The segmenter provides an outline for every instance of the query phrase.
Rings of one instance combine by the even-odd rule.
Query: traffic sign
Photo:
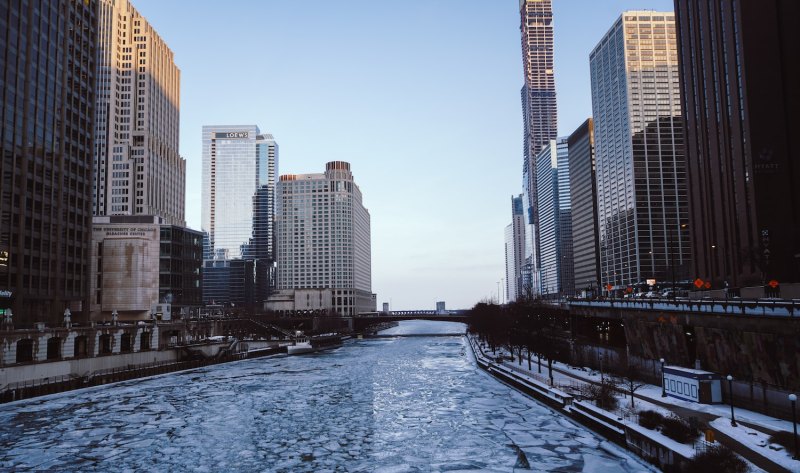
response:
[[[779,286],[779,282],[777,280],[773,279],[768,282],[768,285],[773,289],[778,287]]]
[[[710,289],[711,287],[711,283],[708,281],[706,281],[703,286],[706,289]]]
[[[694,285],[699,289],[704,286],[704,282],[702,279],[698,278],[694,281]]]
[[[613,285],[609,283],[605,286],[608,291],[611,291],[613,289]]]

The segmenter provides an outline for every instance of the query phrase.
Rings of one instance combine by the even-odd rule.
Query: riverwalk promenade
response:
[[[552,363],[552,383],[546,362],[533,355],[530,368],[525,354],[521,362],[503,348],[491,349],[472,335],[467,335],[479,365],[490,373],[577,420],[642,457],[666,467],[688,460],[717,442],[745,458],[753,467],[769,472],[800,472],[800,461],[792,458],[793,453],[769,441],[770,437],[780,432],[792,432],[792,423],[747,410],[735,409],[736,426],[731,425],[729,404],[702,404],[662,396],[662,387],[653,385],[645,385],[634,391],[635,409],[630,407],[630,393],[620,385],[616,394],[619,408],[609,412],[599,408],[588,401],[578,401],[588,385],[598,386],[611,375],[558,362]],[[638,413],[645,410],[656,411],[666,416],[674,415],[682,419],[706,425],[713,442],[706,441],[704,434],[690,444],[679,443],[654,430],[646,429],[638,424]]]

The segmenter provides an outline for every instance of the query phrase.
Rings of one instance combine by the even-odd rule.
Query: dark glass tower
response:
[[[597,215],[597,197],[594,148],[594,131],[593,122],[590,117],[568,137],[570,190],[572,202],[572,226],[574,261],[574,286],[577,292],[586,291],[596,294],[600,286],[599,278],[600,272]]]
[[[795,0],[675,0],[681,73],[682,95],[687,134],[686,148],[691,204],[689,229],[695,256],[694,275],[711,282],[713,288],[761,285],[773,279],[781,283],[800,282],[800,144],[792,136],[800,127],[800,35],[796,26],[800,23],[800,4]]]
[[[0,116],[3,120],[0,135],[2,154],[0,161],[0,310],[13,309],[15,326],[29,327],[36,321],[61,322],[65,308],[88,314],[88,261],[90,248],[92,201],[92,163],[94,124],[94,90],[96,35],[96,2],[64,0],[13,0],[0,2]]]

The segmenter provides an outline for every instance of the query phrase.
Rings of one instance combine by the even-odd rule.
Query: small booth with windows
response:
[[[680,399],[705,404],[722,403],[721,376],[717,374],[706,371],[675,366],[664,366],[663,373],[664,391],[669,396]]]

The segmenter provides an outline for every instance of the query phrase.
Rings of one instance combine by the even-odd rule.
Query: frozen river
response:
[[[338,349],[308,356],[261,358],[34,399],[0,406],[0,471],[52,470],[59,471],[259,471],[380,471],[384,472],[429,471],[512,471],[519,460],[518,449],[524,451],[533,471],[608,473],[646,471],[646,467],[591,433],[493,379],[477,368],[464,338],[458,335],[450,337],[388,338],[350,341]],[[446,323],[410,322],[401,324],[398,332],[442,333]]]

